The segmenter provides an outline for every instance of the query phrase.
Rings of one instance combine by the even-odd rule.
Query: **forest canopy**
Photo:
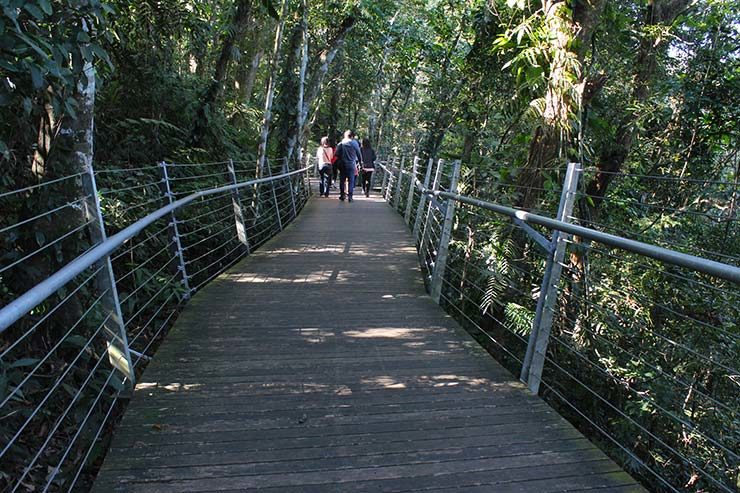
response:
[[[262,176],[266,162],[282,160],[292,169],[301,168],[324,135],[336,142],[346,128],[369,140],[382,160],[418,156],[420,177],[431,159],[462,160],[461,193],[553,216],[568,161],[580,163],[584,170],[573,220],[577,224],[739,266],[738,187],[740,168],[740,10],[736,0],[402,0],[138,0],[0,0],[0,277],[0,301],[4,305],[82,253],[91,241],[78,212],[12,229],[13,225],[79,195],[78,184],[63,182],[49,192],[4,197],[4,192],[32,187],[91,169],[131,171],[121,179],[127,194],[101,199],[110,231],[118,231],[159,205],[159,172],[140,171],[157,163],[242,163],[242,179]],[[740,308],[737,285],[663,267],[631,256],[617,258],[575,238],[569,252],[555,332],[565,343],[551,350],[554,358],[621,408],[628,419],[551,373],[550,402],[649,487],[657,491],[731,491],[740,485],[740,381],[737,373]],[[502,345],[515,347],[531,328],[542,268],[532,245],[504,220],[460,213],[453,236],[452,284],[482,291],[460,304],[463,316]],[[1,394],[19,383],[17,360],[2,360]],[[557,394],[590,403],[592,413],[587,418],[558,401]],[[627,451],[598,435],[599,426],[631,446]],[[134,203],[152,190],[151,206],[132,211]],[[515,360],[488,347],[513,372],[518,372]],[[23,466],[13,461],[0,477],[5,481]],[[47,471],[33,470],[27,484],[46,480]],[[47,322],[59,331],[69,320],[56,315]],[[29,339],[23,357],[44,349]],[[210,169],[193,167],[188,177],[206,176]],[[102,452],[79,460],[92,468]],[[68,238],[32,257],[53,238]],[[11,347],[11,340],[0,339],[0,349]],[[599,363],[596,371],[580,358]],[[116,185],[101,178],[102,189]]]

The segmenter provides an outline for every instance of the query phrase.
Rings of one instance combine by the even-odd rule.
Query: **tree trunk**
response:
[[[47,160],[49,153],[56,124],[53,106],[51,102],[51,88],[50,86],[44,94],[45,101],[44,106],[44,111],[39,117],[39,122],[37,136],[37,144],[35,148],[31,165],[32,174],[39,180],[43,179],[47,172]]]
[[[602,149],[597,160],[597,174],[586,186],[587,201],[582,199],[579,203],[580,216],[588,222],[598,221],[599,209],[611,182],[620,171],[632,147],[636,133],[633,124],[636,115],[631,111],[627,111],[622,117],[613,142]],[[574,248],[570,255],[571,273],[568,301],[565,305],[566,317],[576,321],[573,331],[573,338],[579,338],[585,321],[582,311],[582,298],[587,295],[585,285],[587,268],[584,248]],[[659,45],[645,33],[640,42],[634,65],[633,88],[633,100],[638,103],[646,102],[649,94],[649,87],[655,73]],[[650,0],[645,12],[645,26],[653,26],[658,24],[669,25],[686,9],[691,0]],[[586,83],[584,97],[591,98],[598,91],[605,81],[604,76],[590,88]],[[577,246],[584,241],[577,236],[572,239]]]
[[[277,24],[272,56],[266,96],[262,127],[258,149],[258,156],[255,177],[260,179],[266,160],[267,145],[272,119],[272,110],[275,88],[275,81],[278,67],[284,27],[289,5],[289,0],[283,0],[283,4],[280,18]]]
[[[587,47],[601,16],[606,0],[582,0],[574,3],[571,14],[566,0],[543,0],[542,13],[547,30],[551,34],[549,50],[549,70],[547,87],[543,101],[541,122],[534,131],[526,164],[519,174],[517,185],[522,192],[515,203],[519,207],[526,209],[535,208],[539,199],[543,178],[542,171],[547,168],[558,167],[563,163],[558,162],[566,155],[568,145],[575,130],[573,123],[581,106],[584,86],[581,68]]]
[[[380,142],[382,134],[382,130],[384,127],[392,108],[392,104],[395,98],[400,91],[404,84],[403,85],[403,78],[396,86],[392,93],[387,97],[383,105],[377,120],[375,132],[374,134],[370,133],[370,139],[376,149],[380,148]]]
[[[300,161],[300,147],[297,145],[300,134],[300,130],[304,127],[307,116],[307,109],[304,103],[305,80],[308,61],[308,41],[307,37],[308,21],[308,9],[306,4],[306,0],[302,0],[302,16],[299,25],[300,42],[299,46],[300,64],[298,80],[298,92],[296,106],[296,115],[288,135],[286,157],[289,164],[295,164]]]
[[[344,18],[340,24],[338,29],[330,39],[326,46],[317,56],[311,65],[315,67],[306,85],[305,96],[303,103],[303,112],[307,115],[304,119],[304,124],[300,131],[298,138],[302,144],[308,134],[310,123],[308,116],[311,112],[311,108],[317,99],[325,77],[332,62],[341,48],[343,47],[346,37],[356,23],[358,14],[354,11]]]
[[[636,116],[633,111],[627,111],[623,116],[612,145],[602,149],[597,162],[597,174],[586,187],[586,193],[591,196],[591,204],[586,204],[587,220],[597,220],[598,210],[611,182],[620,171],[632,147],[636,133],[633,123]],[[646,33],[642,34],[634,65],[635,69],[633,79],[633,100],[638,103],[642,103],[646,101],[649,95],[651,82],[655,74],[658,52],[667,46]],[[690,4],[690,0],[649,0],[645,13],[645,27],[660,25],[671,25],[675,20]]]
[[[392,48],[391,43],[393,39],[390,33],[401,10],[397,10],[391,20],[387,29],[389,33],[386,36],[383,47],[383,54],[375,76],[375,84],[370,101],[368,116],[368,136],[371,143],[376,149],[378,145],[379,127],[379,122],[382,117],[380,108],[383,102],[382,94],[385,83],[385,67]],[[397,87],[393,94],[397,93],[399,88]]]
[[[239,95],[241,104],[247,107],[249,106],[252,96],[256,79],[260,64],[264,55],[264,48],[260,46],[254,54],[248,68],[245,72],[240,83],[240,88]]]
[[[448,75],[451,64],[451,59],[460,39],[462,33],[459,31],[451,44],[441,65],[440,76],[436,79],[437,84],[443,84],[440,96],[432,103],[435,105],[434,116],[428,126],[424,140],[420,150],[420,157],[424,163],[430,158],[435,157],[443,141],[446,130],[454,120],[456,113],[450,110],[449,105],[455,98],[466,82],[465,78],[461,77],[455,86],[450,86],[448,79]]]
[[[204,95],[196,117],[195,124],[191,136],[191,140],[194,145],[200,145],[209,127],[209,116],[216,104],[223,94],[224,88],[224,82],[233,54],[236,42],[243,37],[250,20],[251,8],[251,0],[237,0],[236,6],[230,29],[227,30],[222,42],[220,53],[215,66],[213,78]]]

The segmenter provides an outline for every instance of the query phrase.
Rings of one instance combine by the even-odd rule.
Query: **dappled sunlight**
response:
[[[396,294],[387,294],[381,295],[381,298],[385,300],[408,299],[417,299],[424,296],[416,293],[398,293]]]
[[[291,329],[291,331],[303,339],[305,342],[317,344],[325,342],[327,338],[332,338],[337,336],[332,330],[328,330],[317,328],[300,328],[298,329]]]
[[[390,376],[378,376],[376,377],[371,377],[362,379],[361,382],[363,384],[368,384],[382,386],[380,387],[391,389],[403,389],[407,387],[405,383],[397,381],[397,380]]]
[[[488,386],[493,383],[490,379],[484,378],[474,378],[451,374],[442,374],[444,375],[426,376],[419,377],[419,380],[429,382],[435,387],[442,387],[459,386],[461,385],[473,387],[480,386]]]
[[[340,388],[335,389],[334,393],[337,395],[345,396],[352,395],[353,393],[352,389],[346,385],[342,385],[338,387]]]
[[[333,254],[339,254],[362,257],[369,256],[380,259],[396,257],[400,253],[416,253],[416,248],[405,245],[394,245],[385,243],[381,244],[354,244],[350,246],[342,244],[340,245],[325,245],[320,248],[275,248],[268,254],[261,255],[263,259],[269,259],[274,260],[286,255],[307,256],[316,256],[317,258],[311,260],[312,262],[321,261],[322,255]]]
[[[230,279],[231,280],[238,283],[272,283],[276,284],[295,283],[316,283],[328,281],[332,276],[332,271],[317,271],[303,276],[291,278],[286,277],[268,276],[263,274],[249,273]]]
[[[341,334],[349,337],[358,338],[379,338],[402,339],[418,339],[424,336],[430,330],[426,329],[394,328],[372,328],[368,329],[346,331]]]
[[[136,385],[136,391],[140,391],[149,392],[149,395],[153,395],[155,389],[161,389],[170,392],[178,392],[187,391],[203,387],[203,384],[197,383],[185,383],[175,382],[169,383],[147,382],[141,382]]]

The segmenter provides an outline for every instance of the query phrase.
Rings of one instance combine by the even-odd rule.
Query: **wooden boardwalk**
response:
[[[425,294],[414,246],[401,219],[378,199],[359,197],[351,204],[330,197],[310,201],[295,224],[198,293],[186,308],[147,369],[119,427],[95,485],[94,492],[244,492],[248,491],[309,492],[453,491],[535,492],[597,490],[613,492],[643,491],[634,480],[500,366]]]

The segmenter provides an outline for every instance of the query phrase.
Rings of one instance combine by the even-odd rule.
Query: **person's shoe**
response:
[[[368,197],[369,197],[370,193],[369,195],[369,191],[367,192],[365,192],[365,196]]]
[[[351,196],[349,196],[348,200],[349,202],[353,202],[353,197]]]
[[[344,201],[346,199],[344,197],[340,196],[339,199],[340,201]]]

